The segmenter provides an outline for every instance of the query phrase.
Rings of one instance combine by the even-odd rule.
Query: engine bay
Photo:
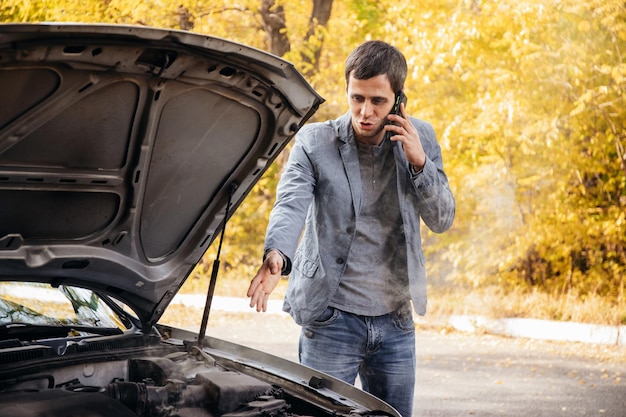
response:
[[[259,379],[218,365],[214,359],[198,348],[193,348],[189,351],[173,351],[157,357],[158,351],[145,356],[93,360],[61,366],[48,365],[36,373],[37,366],[32,366],[29,373],[23,373],[18,377],[0,379],[0,416],[22,417],[46,416],[119,417],[144,416],[208,416],[242,417],[263,416],[296,416],[302,413],[310,415],[313,410],[299,410],[305,405],[294,397],[290,397],[282,388]]]
[[[0,299],[0,350],[0,417],[270,417],[346,417],[399,416],[388,404],[350,384],[281,357],[215,337],[196,332],[161,324],[146,328],[112,301],[93,292],[64,287],[58,287],[72,304],[63,310],[58,303],[38,302],[38,285],[21,288],[9,287],[12,292],[22,294],[22,298]],[[63,313],[63,318],[38,312],[33,308]]]

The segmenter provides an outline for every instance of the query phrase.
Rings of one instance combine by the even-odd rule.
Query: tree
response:
[[[313,120],[333,118],[347,110],[343,69],[348,52],[366,39],[383,39],[402,49],[411,67],[405,89],[409,99],[407,109],[413,115],[432,122],[440,140],[445,163],[458,208],[454,228],[440,236],[424,231],[430,282],[453,283],[455,287],[533,288],[553,293],[598,294],[606,297],[607,303],[622,303],[626,270],[626,102],[626,62],[623,54],[626,43],[626,12],[623,0],[446,0],[435,2],[400,2],[389,0],[352,0],[341,2],[329,0],[242,0],[238,2],[190,0],[150,2],[134,0],[85,0],[79,3],[67,0],[1,0],[0,17],[1,21],[91,21],[136,24],[186,29],[231,39],[278,54],[293,63],[326,100]],[[223,250],[226,276],[250,276],[259,265],[265,228],[282,161],[273,165],[248,197],[227,229],[228,243]]]
[[[308,47],[302,52],[305,74],[310,76],[319,71],[319,61],[322,50],[325,30],[324,29],[327,25],[330,18],[333,0],[313,0],[313,8],[309,22],[308,29],[305,39],[305,43]]]
[[[283,5],[276,5],[274,0],[262,0],[262,4],[259,10],[263,21],[263,27],[267,36],[269,45],[269,51],[275,55],[282,56],[289,52],[290,48],[290,43],[287,34],[287,30]]]
[[[451,249],[441,256],[450,261],[457,282],[479,286],[493,283],[503,286],[527,285],[550,291],[574,290],[581,294],[592,293],[603,294],[613,300],[623,298],[625,212],[624,131],[624,59],[621,52],[626,38],[623,3],[618,1],[557,2],[524,1],[520,2],[483,2],[478,10],[475,4],[439,14],[428,11],[431,23],[439,28],[426,36],[415,35],[415,60],[425,87],[419,92],[427,95],[421,108],[430,120],[447,120],[438,127],[458,201],[459,213],[452,235],[441,240]]]

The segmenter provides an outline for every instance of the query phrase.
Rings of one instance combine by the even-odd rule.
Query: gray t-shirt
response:
[[[346,268],[337,291],[331,300],[330,306],[358,315],[377,316],[389,313],[398,309],[410,299],[406,266],[406,245],[398,200],[395,162],[393,152],[393,142],[386,140],[379,146],[358,144],[358,148],[363,194],[363,198],[356,226],[355,237],[347,261]]]

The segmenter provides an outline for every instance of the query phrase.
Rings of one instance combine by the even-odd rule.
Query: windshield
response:
[[[63,286],[53,287],[47,284],[17,282],[0,282],[0,326],[14,325],[63,326],[80,326],[81,332],[86,327],[127,329],[120,318],[94,291],[82,288]]]

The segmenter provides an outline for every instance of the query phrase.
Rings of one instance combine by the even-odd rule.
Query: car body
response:
[[[0,25],[0,262],[0,416],[321,416],[376,415],[399,416],[392,407],[355,387],[308,368],[259,351],[208,336],[160,324],[159,319],[211,243],[222,238],[227,221],[268,167],[323,101],[291,64],[271,54],[230,41],[196,33],[132,26],[42,23]],[[212,294],[207,295],[206,319]]]

